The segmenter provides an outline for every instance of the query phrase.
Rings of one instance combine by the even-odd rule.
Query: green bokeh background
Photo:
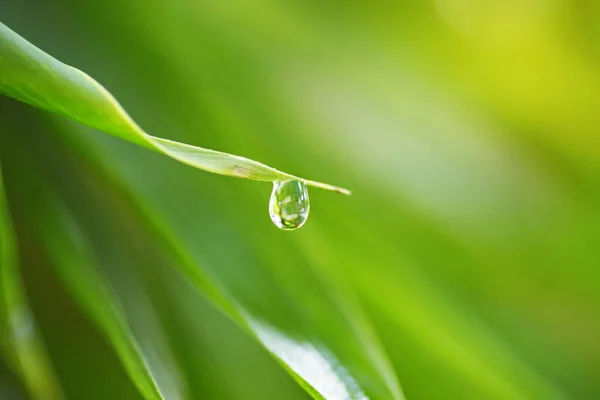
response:
[[[351,188],[351,197],[310,189],[311,215],[303,229],[286,233],[275,228],[268,217],[269,184],[222,177],[199,171],[107,135],[5,98],[0,99],[0,159],[19,248],[19,263],[30,304],[65,396],[70,399],[142,399],[109,343],[57,276],[56,262],[33,231],[38,224],[68,231],[69,221],[47,217],[54,197],[72,214],[97,259],[98,270],[118,296],[137,339],[152,352],[153,364],[176,372],[189,399],[309,399],[305,391],[266,350],[174,269],[154,234],[139,217],[140,204],[167,227],[170,240],[179,244],[232,306],[261,319],[292,341],[312,343],[363,385],[366,398],[392,398],[369,379],[375,375],[354,357],[370,342],[380,345],[408,399],[598,399],[600,390],[600,3],[593,1],[539,0],[336,1],[158,0],[2,0],[0,20],[46,52],[99,80],[149,134],[252,158],[296,175]],[[6,364],[0,367],[1,399],[28,398]],[[369,326],[367,338],[357,342],[352,321]],[[345,314],[347,326],[329,316]]]

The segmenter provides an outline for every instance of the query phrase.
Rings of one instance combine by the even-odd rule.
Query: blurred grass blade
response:
[[[123,310],[104,280],[93,268],[91,264],[78,249],[83,244],[73,245],[82,238],[75,224],[71,225],[71,232],[64,232],[56,228],[60,225],[60,221],[54,221],[49,224],[47,220],[37,224],[42,230],[38,232],[45,240],[46,248],[68,290],[107,336],[121,359],[132,380],[146,399],[151,400],[160,399],[169,400],[182,398],[177,392],[164,390],[159,384],[157,377],[151,369],[146,356],[142,351],[127,322]],[[69,222],[66,215],[53,214],[48,211],[45,218],[61,218],[65,222]],[[45,202],[51,207],[55,207],[54,212],[61,209],[56,202]],[[65,249],[72,249],[72,252],[61,251]]]
[[[180,206],[166,209],[146,200],[131,182],[124,184],[113,165],[104,163],[99,148],[84,145],[79,125],[75,127],[76,134],[70,136],[74,125],[58,121],[42,124],[29,116],[40,114],[15,104],[7,110],[7,118],[25,112],[20,136],[13,139],[22,146],[12,145],[10,154],[11,170],[16,176],[27,176],[30,193],[20,204],[34,224],[46,229],[38,232],[49,252],[66,244],[49,235],[53,226],[59,226],[62,220],[47,215],[56,214],[56,201],[37,194],[49,192],[49,185],[41,186],[34,177],[38,175],[23,167],[13,148],[22,147],[40,163],[40,169],[49,175],[63,210],[68,210],[80,233],[85,234],[98,257],[109,258],[114,251],[101,251],[95,248],[107,237],[138,238],[147,235],[154,243],[151,250],[148,245],[143,246],[145,255],[157,252],[198,290],[215,303],[254,339],[268,350],[305,391],[317,399],[402,399],[403,395],[393,371],[384,376],[378,359],[372,357],[372,339],[357,328],[353,307],[345,307],[345,298],[341,297],[328,277],[317,274],[293,247],[276,242],[280,231],[272,230],[275,240],[268,239],[269,246],[264,248],[245,245],[230,232],[230,221],[207,204],[195,208],[202,221],[197,223],[187,211],[183,222],[192,224],[194,231],[184,232],[187,228],[167,214],[187,209],[185,199],[196,201],[193,197],[181,196]],[[118,203],[123,203],[126,212],[134,217],[136,222],[127,222],[119,210]],[[170,163],[177,173],[186,172],[193,176],[195,172]],[[136,234],[124,227],[140,224],[142,234]],[[92,239],[91,233],[100,225],[105,233]],[[186,179],[180,179],[186,188],[193,187]],[[222,251],[224,244],[238,251]],[[179,191],[170,191],[173,196],[180,196]],[[65,261],[58,259],[54,263],[65,265]],[[156,157],[151,153],[141,152],[147,156]],[[80,274],[76,267],[71,273]]]
[[[0,343],[3,356],[22,379],[31,397],[35,399],[54,400],[62,398],[62,393],[47,355],[35,321],[27,303],[17,264],[17,258],[12,228],[3,183],[2,174],[0,170],[0,314]]]
[[[126,320],[124,311],[104,278],[92,266],[92,261],[87,258],[85,238],[68,212],[52,194],[51,189],[43,185],[37,174],[24,167],[29,172],[30,182],[29,193],[38,193],[34,196],[22,197],[31,211],[27,217],[32,229],[40,239],[66,288],[106,336],[115,349],[131,379],[146,400],[170,400],[183,398],[173,385],[159,385],[159,378],[175,371],[155,371],[150,368],[148,359],[152,358],[143,353]]]
[[[356,324],[357,315],[346,311],[346,298],[339,297],[334,282],[294,263],[271,262],[258,257],[263,262],[240,264],[245,269],[245,278],[241,279],[231,275],[217,264],[209,265],[198,261],[194,249],[198,247],[197,239],[189,242],[189,236],[183,237],[170,225],[173,221],[164,221],[160,210],[154,209],[126,185],[118,182],[123,196],[148,224],[146,229],[154,235],[157,243],[172,257],[172,262],[187,279],[225,311],[244,329],[267,349],[305,390],[316,399],[404,399],[402,391],[395,375],[372,356],[372,349],[378,345],[370,342],[372,338],[363,336]],[[83,147],[88,162],[96,161],[105,172],[111,168],[94,157],[94,149]],[[110,174],[111,181],[119,182],[117,174]],[[212,292],[214,287],[224,290],[224,294]],[[315,321],[313,315],[320,315],[323,320]],[[290,290],[291,281],[297,289]],[[261,288],[260,293],[256,293],[257,286]],[[251,298],[247,297],[250,292],[254,292]],[[69,144],[78,143],[70,139]],[[250,258],[257,257],[250,252]],[[279,272],[270,269],[277,268]]]
[[[282,172],[261,163],[238,156],[163,139],[146,134],[125,111],[112,95],[97,82],[81,71],[62,63],[31,44],[0,22],[0,92],[19,100],[43,109],[61,114],[84,124],[169,156],[185,164],[217,174],[270,182],[281,180],[297,179],[315,187],[346,194],[351,194],[348,190],[319,182],[307,180]]]
[[[373,273],[365,282],[361,289],[368,293],[376,287],[378,291],[378,300],[370,299],[380,312],[387,316],[408,339],[412,344],[413,348],[431,355],[440,365],[452,365],[452,373],[456,382],[467,381],[469,389],[476,393],[485,393],[486,398],[509,399],[564,399],[565,397],[556,386],[546,380],[515,355],[495,337],[476,321],[460,311],[451,301],[441,301],[442,297],[431,287],[424,287],[423,283],[409,278],[402,282],[397,282],[395,277],[383,276]],[[400,315],[396,312],[396,304],[411,304],[405,311],[408,316]],[[410,360],[411,356],[407,354],[405,359]],[[430,375],[434,375],[434,371],[430,370]],[[396,289],[403,286],[401,291]],[[414,323],[418,318],[419,324]]]

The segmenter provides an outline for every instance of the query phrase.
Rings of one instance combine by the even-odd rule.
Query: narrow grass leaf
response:
[[[88,245],[77,224],[52,190],[28,164],[22,164],[22,171],[27,171],[30,179],[27,194],[19,196],[22,205],[28,209],[27,221],[43,246],[56,270],[58,276],[72,296],[111,343],[133,382],[146,400],[182,399],[183,397],[173,385],[159,385],[159,375],[165,371],[153,371],[148,362],[149,357],[144,353],[129,325],[121,305],[104,277],[94,269],[92,255],[87,251]]]
[[[0,92],[16,99],[48,111],[60,114],[97,129],[169,156],[185,164],[217,174],[267,182],[291,180],[300,180],[308,185],[345,194],[351,193],[346,189],[319,182],[308,180],[291,175],[253,160],[230,154],[180,143],[152,136],[143,131],[109,92],[91,77],[79,70],[57,60],[30,43],[0,22]]]
[[[98,213],[101,220],[127,225],[107,200],[113,192],[127,207],[128,212],[135,216],[144,232],[156,242],[153,250],[158,251],[186,278],[271,353],[286,371],[315,399],[403,399],[395,376],[383,376],[377,361],[371,357],[372,337],[364,334],[355,321],[354,307],[345,307],[346,298],[336,294],[330,279],[315,273],[292,245],[269,240],[269,247],[250,240],[246,246],[235,235],[223,237],[223,231],[228,232],[230,222],[212,208],[196,207],[197,213],[186,213],[185,223],[191,223],[194,230],[189,232],[169,211],[145,198],[133,182],[122,181],[115,164],[103,163],[106,159],[97,146],[85,146],[80,133],[68,134],[74,127],[77,132],[81,127],[64,122],[35,124],[36,118],[25,118],[29,123],[22,126],[21,146],[43,162],[40,167],[53,176],[53,186],[61,196],[61,202],[76,218],[80,233],[88,234],[90,230],[84,228],[93,213]],[[193,198],[173,187],[169,194],[180,199],[177,207],[169,206],[171,213],[187,208],[187,201]],[[223,244],[239,249],[239,255],[219,251]],[[34,216],[31,220],[44,219],[48,206]],[[116,228],[120,236],[135,237],[125,230]],[[186,172],[185,168],[172,164],[177,173]],[[15,170],[27,175],[34,175],[17,166]],[[85,215],[77,210],[89,208]],[[272,236],[281,237],[276,229]],[[31,110],[26,115],[40,114]],[[96,185],[102,189],[91,190]],[[215,220],[220,228],[215,230]],[[49,136],[47,129],[54,129]],[[188,182],[183,176],[181,183]]]
[[[23,381],[32,399],[57,400],[63,398],[61,390],[47,355],[35,321],[26,299],[18,267],[15,241],[2,179],[2,174],[0,170],[0,337],[0,344],[3,356]]]

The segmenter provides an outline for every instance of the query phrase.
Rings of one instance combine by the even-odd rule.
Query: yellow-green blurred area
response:
[[[104,85],[149,134],[255,159],[290,173],[352,189],[352,197],[310,189],[311,214],[304,228],[293,232],[279,231],[268,218],[269,184],[208,174],[118,139],[4,97],[0,98],[0,159],[8,212],[3,222],[14,232],[14,257],[30,312],[19,314],[16,324],[24,338],[36,331],[49,361],[45,368],[6,356],[0,366],[0,399],[145,399],[119,338],[134,337],[165,399],[402,399],[456,399],[600,399],[600,2],[593,0],[429,0],[425,1],[257,0],[1,0],[0,21],[54,57],[85,72]],[[108,297],[116,300],[126,332],[115,329]]]

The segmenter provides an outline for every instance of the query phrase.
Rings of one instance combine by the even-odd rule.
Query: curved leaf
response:
[[[161,153],[194,167],[218,174],[268,182],[293,179],[302,181],[311,186],[346,194],[351,192],[346,189],[319,182],[303,179],[277,170],[261,163],[242,157],[221,152],[180,143],[146,134],[133,120],[108,91],[88,75],[55,59],[30,43],[0,22],[0,92],[19,100],[43,109],[61,114],[84,124]]]
[[[62,398],[62,393],[51,366],[33,316],[26,299],[18,269],[16,251],[4,189],[1,170],[0,173],[0,336],[0,349],[9,362],[24,382],[31,396],[36,399],[57,400]]]
[[[315,270],[311,264],[307,264],[292,243],[278,243],[271,248],[245,244],[228,231],[229,222],[216,210],[207,206],[197,207],[197,212],[186,216],[185,221],[192,223],[195,230],[190,232],[163,209],[145,201],[140,193],[124,184],[116,174],[108,173],[111,166],[102,162],[95,149],[79,143],[77,136],[61,138],[60,131],[71,131],[68,125],[58,122],[54,128],[57,134],[47,135],[33,123],[22,126],[22,136],[18,137],[37,158],[44,159],[42,170],[53,171],[53,187],[61,194],[63,212],[72,213],[82,235],[87,235],[92,213],[106,224],[119,220],[112,236],[136,237],[118,226],[124,219],[116,215],[116,207],[107,205],[108,193],[117,192],[121,200],[138,220],[144,232],[155,240],[155,247],[180,273],[271,353],[282,366],[309,394],[318,399],[403,399],[402,393],[393,370],[381,360],[377,341],[363,329],[366,321],[357,318],[355,305],[349,306],[344,288],[334,279]],[[30,203],[21,206],[26,210],[32,210],[31,222],[48,218],[54,201],[44,200],[44,210],[35,209],[34,202],[40,199],[30,194]],[[170,212],[187,209],[187,200],[194,200],[188,192]],[[42,233],[49,250],[60,246],[51,244],[55,239]],[[61,150],[62,146],[79,146],[77,152]],[[167,163],[181,171],[194,172],[172,163]],[[37,180],[30,179],[28,185],[40,187]],[[170,195],[179,196],[179,190],[169,190]],[[16,170],[33,176],[18,165]],[[222,251],[224,245],[237,251]],[[290,251],[289,257],[279,257],[285,251]],[[272,230],[275,237],[283,236],[277,230]],[[92,182],[101,188],[91,190]],[[46,193],[49,188],[33,191]],[[142,151],[151,158],[155,155]],[[56,156],[61,162],[54,162]]]
[[[202,218],[206,228],[196,223],[193,234],[173,217],[173,213],[144,200],[142,196],[121,182],[116,174],[109,177],[116,182],[139,215],[178,269],[206,295],[223,309],[243,328],[269,350],[302,387],[316,399],[402,399],[403,395],[396,376],[383,355],[380,345],[368,327],[369,323],[360,312],[360,306],[353,304],[348,292],[339,279],[324,274],[313,264],[303,262],[301,253],[291,245],[263,239],[274,246],[270,251],[249,239],[250,248],[241,243],[237,243],[246,259],[231,258],[219,252],[216,258],[207,253],[207,245],[218,249],[225,238],[216,232],[212,232],[212,239],[208,240],[202,231],[214,227],[200,214],[187,216],[190,222]],[[69,142],[81,146],[88,162],[97,162],[104,171],[112,167],[102,163],[93,150],[75,140]],[[199,247],[198,236],[207,242]],[[243,278],[232,271],[243,270]],[[227,225],[220,219],[221,230]],[[179,197],[175,190],[171,196]],[[181,207],[186,208],[181,197]],[[228,240],[240,240],[232,236]],[[214,293],[214,287],[221,293]]]

